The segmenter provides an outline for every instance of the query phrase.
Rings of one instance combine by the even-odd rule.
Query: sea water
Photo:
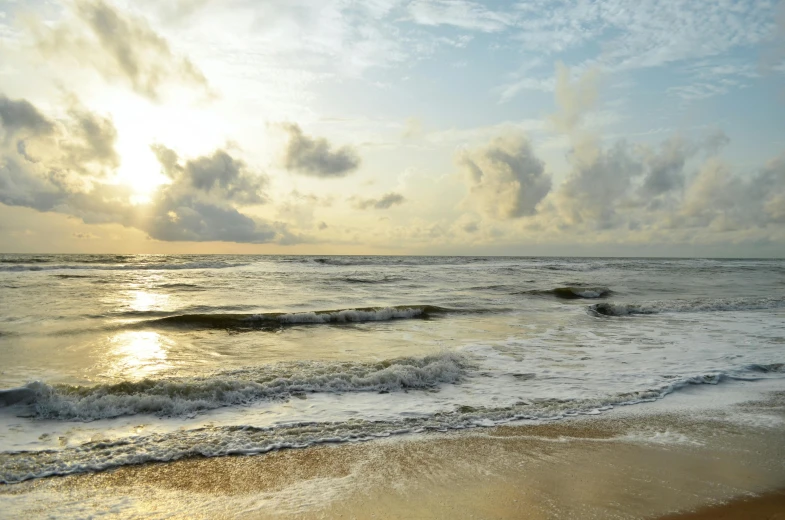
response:
[[[519,421],[553,421],[655,402],[664,407],[685,388],[729,398],[735,386],[785,389],[785,260],[764,260],[429,257],[161,255],[0,255],[0,480],[5,483],[184,457],[263,453],[281,448],[302,448],[322,443],[365,441],[407,433],[477,428]]]

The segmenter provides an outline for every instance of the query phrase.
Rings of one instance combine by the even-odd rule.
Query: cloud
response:
[[[399,205],[405,202],[404,196],[399,193],[394,192],[390,192],[377,199],[371,198],[368,199],[354,198],[354,207],[358,209],[388,209],[395,205]]]
[[[227,151],[218,149],[211,154],[181,162],[176,152],[162,145],[154,145],[152,148],[162,167],[163,172],[173,183],[161,187],[153,198],[149,214],[143,225],[144,229],[152,238],[169,241],[221,241],[255,243],[281,242],[294,243],[299,239],[287,231],[286,225],[272,223],[241,213],[233,204],[245,205],[266,203],[269,199],[262,191],[267,183],[267,177],[249,172],[244,162],[231,156]]]
[[[112,121],[109,117],[96,114],[79,106],[76,101],[72,101],[72,107],[69,112],[70,119],[68,132],[71,138],[61,146],[67,153],[68,167],[78,171],[87,172],[90,166],[98,167],[102,172],[116,168],[120,165],[120,158],[115,149],[115,145],[117,138],[117,132]]]
[[[555,129],[569,136],[572,147],[568,160],[573,169],[548,201],[559,211],[562,226],[574,226],[587,223],[602,229],[615,225],[615,203],[628,193],[633,178],[641,174],[644,168],[633,156],[629,146],[622,140],[606,150],[602,147],[596,134],[586,131],[582,123],[594,107],[598,96],[597,87],[599,78],[596,70],[588,70],[574,82],[571,77],[570,70],[559,62],[556,67],[556,84],[555,95],[558,111],[549,118]],[[650,182],[652,189],[656,189],[658,173],[655,173]]]
[[[514,27],[509,30],[517,50],[525,55],[551,58],[572,57],[578,49],[582,58],[581,67],[596,66],[609,73],[661,67],[671,64],[683,64],[725,55],[736,51],[745,52],[753,46],[770,41],[775,30],[775,16],[776,2],[740,1],[730,5],[723,2],[676,2],[617,0],[598,2],[532,0],[518,4]],[[689,100],[708,97],[744,87],[750,71],[746,66],[734,70],[718,70],[730,83],[706,80],[700,72],[696,73],[694,84],[673,88],[671,93]],[[513,83],[501,87],[505,101],[526,89],[540,90],[547,82],[548,70],[531,71],[515,75]]]
[[[155,199],[152,206],[153,211],[144,227],[151,238],[168,241],[219,241],[253,243],[267,243],[291,238],[283,225],[275,226],[241,213],[232,206],[203,199],[191,193],[163,190]]]
[[[289,138],[284,157],[284,167],[290,171],[321,178],[333,178],[346,176],[359,167],[361,160],[353,148],[346,146],[333,150],[331,144],[324,138],[313,138],[305,135],[297,124],[288,123],[281,126],[289,134]]]
[[[177,83],[209,91],[208,83],[202,72],[187,58],[173,53],[166,39],[155,32],[144,19],[120,11],[102,0],[78,0],[73,3],[68,18],[51,27],[41,24],[36,25],[33,29],[38,49],[47,57],[69,57],[77,64],[90,66],[100,73],[107,81],[122,81],[128,84],[135,92],[152,100],[159,99],[163,86],[168,83]]]
[[[734,174],[729,166],[718,155],[730,139],[719,130],[698,141],[676,135],[669,137],[658,146],[634,145],[622,140],[606,146],[596,133],[587,131],[584,122],[595,107],[597,77],[590,71],[573,82],[566,67],[558,66],[556,100],[560,110],[549,119],[556,129],[567,135],[572,146],[568,159],[571,169],[564,181],[541,202],[538,213],[525,227],[533,232],[581,233],[586,236],[603,231],[620,230],[639,232],[699,230],[717,232],[743,231],[775,225],[785,218],[785,160],[778,158],[753,175]]]
[[[490,11],[481,4],[464,0],[416,0],[407,6],[409,14],[414,22],[422,25],[431,26],[447,25],[463,29],[484,32],[497,32],[505,29],[512,23],[512,15]]]
[[[96,239],[100,238],[100,237],[91,233],[72,232],[72,236],[75,238],[82,240],[89,240]]]
[[[287,197],[279,197],[276,203],[277,217],[289,223],[299,229],[309,229],[313,228],[315,221],[315,213],[321,208],[326,208],[332,206],[333,200],[333,196],[319,196],[312,194],[302,193],[294,189]]]
[[[142,230],[154,239],[170,241],[221,241],[292,244],[304,239],[290,232],[284,224],[271,222],[240,212],[235,205],[261,204],[269,200],[263,190],[267,178],[249,171],[245,164],[225,150],[183,161],[176,152],[161,145],[152,146],[163,171],[171,181],[154,193],[150,204],[136,205],[131,202],[134,193],[125,185],[112,183],[108,173],[117,166],[114,145],[116,133],[110,119],[103,118],[80,107],[73,107],[64,120],[52,122],[28,103],[3,99],[6,105],[23,108],[24,117],[12,117],[2,114],[4,129],[7,121],[32,121],[36,124],[12,125],[19,141],[0,146],[0,203],[12,206],[23,206],[46,212],[51,211],[74,216],[89,224],[113,223]]]
[[[7,139],[10,139],[20,132],[26,131],[36,135],[48,134],[53,130],[53,126],[32,104],[25,100],[11,100],[4,95],[0,94],[0,123]]]
[[[268,200],[262,191],[268,181],[266,176],[250,172],[244,162],[236,159],[224,150],[217,150],[211,154],[187,161],[181,166],[177,153],[159,144],[151,147],[162,166],[162,170],[165,175],[174,181],[168,190],[194,190],[213,195],[218,198],[244,204],[262,204]]]
[[[59,187],[85,185],[95,178],[104,176],[119,165],[120,160],[114,148],[117,137],[117,132],[111,119],[86,110],[74,99],[67,99],[70,104],[65,117],[58,120],[50,120],[26,100],[12,100],[0,93],[0,122],[5,135],[4,146],[0,147],[0,156],[4,164],[4,181],[8,191],[5,195],[5,199],[34,197],[31,193],[57,192]],[[27,194],[20,186],[26,186],[33,191]]]
[[[676,222],[683,225],[708,227],[717,231],[743,229],[755,226],[762,227],[785,224],[785,154],[771,161],[752,176],[744,177],[732,173],[726,164],[716,159],[709,160],[702,167],[686,191]]]
[[[551,176],[545,172],[544,163],[535,156],[527,138],[519,133],[513,133],[495,139],[484,147],[473,150],[464,150],[457,158],[457,163],[464,172],[469,191],[468,201],[478,207],[482,212],[491,217],[502,220],[517,218],[534,214],[538,204],[547,195],[551,188]]]

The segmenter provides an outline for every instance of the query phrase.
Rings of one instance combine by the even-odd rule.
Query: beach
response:
[[[633,413],[613,413],[601,420],[589,417],[550,424],[506,426],[445,434],[409,436],[356,444],[340,444],[273,452],[265,455],[189,459],[172,462],[127,466],[106,472],[45,479],[0,488],[6,517],[59,517],[104,512],[110,517],[181,518],[532,518],[617,518],[622,519],[781,518],[785,484],[783,425],[785,421],[785,393],[775,391],[764,401],[742,401],[720,411],[705,402],[704,396],[685,394],[670,405],[681,411],[665,413],[656,406]]]
[[[785,364],[785,300],[771,288],[785,277],[785,263],[777,260],[488,258],[484,257],[355,257],[3,255],[0,267],[0,346],[4,354],[0,415],[0,518],[577,518],[658,518],[676,514],[731,515],[777,512],[785,484]]]

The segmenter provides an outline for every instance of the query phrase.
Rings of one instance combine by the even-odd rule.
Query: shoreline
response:
[[[543,424],[508,425],[455,432],[410,435],[367,442],[328,445],[271,452],[264,455],[182,459],[178,461],[127,466],[103,472],[41,479],[0,487],[0,498],[9,517],[84,516],[107,510],[153,518],[390,518],[533,518],[657,518],[665,520],[701,520],[705,518],[750,518],[749,511],[765,512],[782,504],[785,481],[785,444],[781,426],[763,426],[743,417],[776,417],[779,425],[785,420],[785,393],[777,393],[768,401],[735,405],[724,412],[664,412],[656,408],[646,413],[619,412],[600,417],[584,417]]]

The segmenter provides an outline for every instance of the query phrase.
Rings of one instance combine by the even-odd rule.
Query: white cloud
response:
[[[484,32],[496,32],[504,30],[514,21],[511,14],[491,11],[481,4],[465,0],[416,0],[408,5],[408,11],[413,21],[421,25],[432,26],[446,25],[468,30]]]
[[[609,72],[650,68],[716,57],[737,49],[744,49],[770,40],[775,29],[773,3],[765,1],[745,0],[733,3],[707,1],[629,0],[608,0],[601,2],[586,2],[579,0],[531,0],[517,4],[520,14],[512,36],[523,53],[557,57],[568,51],[579,50],[591,53],[576,65],[578,69],[593,66]],[[548,73],[542,70],[539,75],[527,75],[500,88],[503,100],[508,100],[521,90],[530,89],[539,90],[547,86]],[[752,77],[749,65],[740,64],[732,71],[724,65],[717,65],[711,73]],[[708,93],[705,88],[699,96]],[[696,94],[685,91],[687,96]]]
[[[34,23],[32,27],[38,48],[46,59],[67,58],[73,64],[91,66],[110,82],[121,81],[127,82],[135,92],[154,100],[160,97],[163,86],[168,83],[178,83],[195,87],[209,93],[208,82],[204,75],[187,57],[179,56],[172,52],[168,41],[151,28],[145,19],[121,11],[103,0],[76,0],[63,19],[51,26],[41,23]]]

